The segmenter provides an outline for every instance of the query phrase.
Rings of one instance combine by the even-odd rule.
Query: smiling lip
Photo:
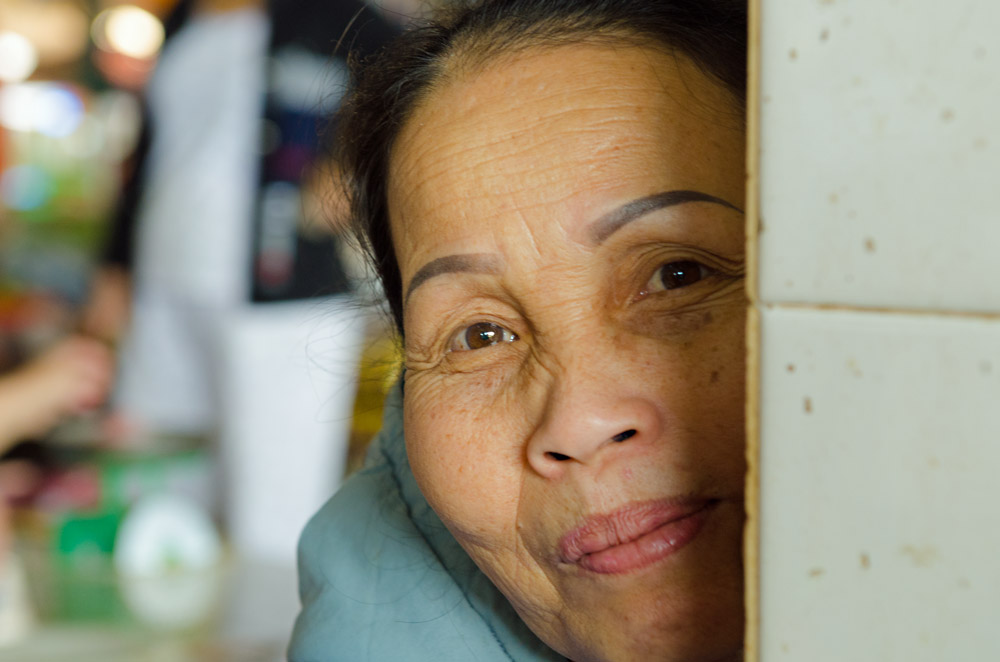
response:
[[[558,549],[562,562],[575,564],[586,570],[601,574],[621,574],[648,566],[678,551],[697,536],[709,514],[719,502],[713,499],[669,499],[631,504],[608,514],[590,516],[578,527],[570,531],[560,539]]]

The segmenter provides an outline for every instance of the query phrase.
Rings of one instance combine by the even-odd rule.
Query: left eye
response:
[[[697,261],[689,260],[683,260],[667,263],[660,267],[647,286],[647,291],[672,290],[690,286],[702,280],[711,273],[710,269]]]
[[[481,349],[504,342],[511,342],[518,339],[517,335],[501,326],[488,322],[478,322],[462,329],[451,342],[450,351],[467,351]]]

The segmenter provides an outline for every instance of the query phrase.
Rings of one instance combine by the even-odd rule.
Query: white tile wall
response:
[[[812,662],[924,662],[1000,660],[1000,508],[996,504],[1000,487],[1000,321],[932,316],[778,309],[763,310],[762,326],[761,485],[761,660],[802,660]]]
[[[752,660],[767,662],[980,662],[1000,659],[1000,428],[1000,36],[1000,1],[984,0],[752,0],[760,20],[759,119],[759,167],[750,183],[760,191],[756,305],[760,314],[758,415],[759,435],[751,439],[759,454],[759,568],[748,567],[759,609],[751,623]]]
[[[766,301],[832,302],[852,305],[984,311],[1000,311],[1000,223],[984,223],[983,218],[997,218],[1000,198],[1000,1],[978,0],[761,0],[761,115],[762,174],[761,295]]]

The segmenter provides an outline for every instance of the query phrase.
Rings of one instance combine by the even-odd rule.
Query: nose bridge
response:
[[[596,465],[625,445],[631,447],[654,438],[659,434],[660,422],[654,398],[646,385],[637,383],[618,368],[622,367],[609,343],[593,342],[588,351],[565,352],[561,361],[548,371],[552,378],[547,391],[544,413],[527,446],[528,461],[536,472],[548,478],[558,478],[573,464]]]

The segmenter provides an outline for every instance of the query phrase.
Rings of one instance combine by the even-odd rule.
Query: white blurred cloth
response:
[[[233,307],[220,310],[139,296],[136,304],[134,329],[123,346],[117,405],[127,415],[152,431],[188,435],[211,434],[217,438],[222,485],[219,491],[229,538],[237,550],[251,559],[293,564],[297,539],[310,515],[338,488],[344,472],[365,318],[350,296]]]
[[[148,102],[153,130],[146,182],[138,216],[135,273],[138,285],[197,301],[232,304],[246,299],[249,291],[251,232],[259,173],[261,114],[264,96],[269,28],[266,16],[256,9],[241,10],[195,16],[167,43],[148,88]]]
[[[136,276],[132,326],[123,342],[115,405],[126,417],[153,433],[217,436],[222,484],[220,492],[227,533],[239,553],[246,557],[293,565],[296,541],[305,521],[338,487],[344,468],[365,317],[349,295],[267,304],[250,304],[250,246],[260,162],[260,124],[263,110],[269,29],[267,17],[257,10],[242,10],[195,16],[168,42],[150,86],[149,101],[153,130],[149,163],[137,224]]]

